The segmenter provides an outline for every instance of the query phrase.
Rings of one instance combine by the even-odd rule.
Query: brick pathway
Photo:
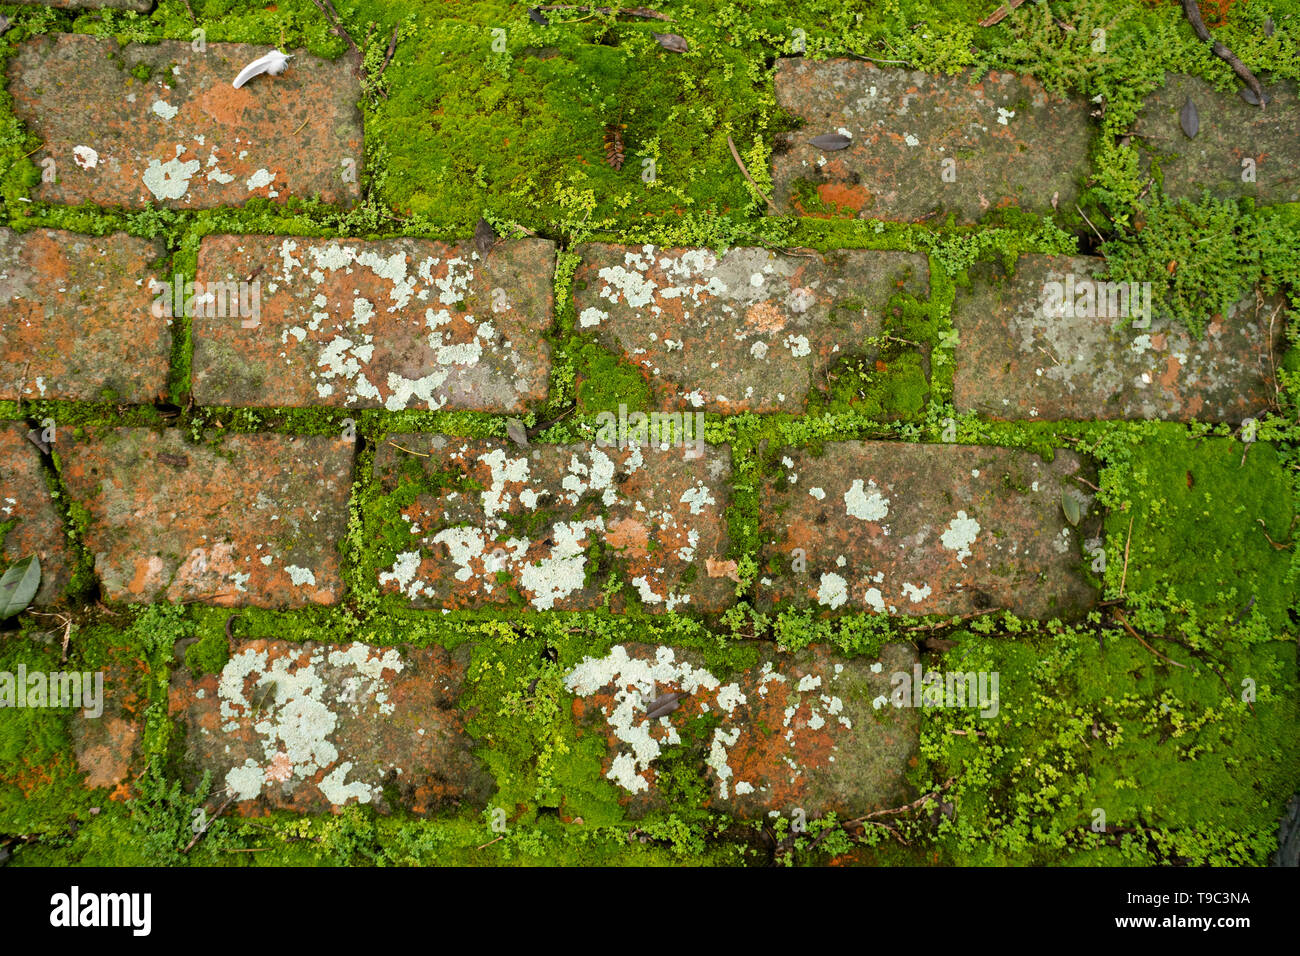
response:
[[[1014,448],[890,440],[758,445],[701,442],[702,415],[805,415],[810,393],[842,357],[876,358],[885,322],[907,303],[932,298],[929,258],[906,250],[706,248],[588,243],[575,248],[572,337],[556,294],[557,244],[541,237],[497,242],[202,232],[195,275],[174,276],[163,238],[0,228],[0,398],[15,403],[0,437],[0,525],[5,563],[36,551],[46,571],[38,603],[62,603],[78,558],[50,486],[66,499],[105,600],[299,609],[351,600],[345,582],[362,582],[400,612],[509,612],[534,621],[560,611],[699,615],[707,625],[742,601],[774,614],[965,615],[1004,608],[1029,618],[1079,617],[1099,599],[1087,558],[1102,542],[1093,463],[1062,449],[1050,461]],[[167,41],[149,46],[65,33],[26,40],[9,62],[6,85],[45,175],[26,198],[42,204],[232,210],[253,199],[319,198],[341,210],[361,200],[361,84],[350,63],[297,54],[291,69],[234,91],[230,79],[265,46]],[[699,651],[631,642],[563,661],[562,711],[630,817],[662,807],[665,752],[683,742],[712,808],[752,819],[778,812],[862,814],[913,798],[905,777],[919,746],[920,715],[889,701],[893,678],[920,663],[912,645],[885,644],[877,660],[816,645],[792,654],[757,639],[751,667],[713,674]],[[353,804],[425,814],[490,806],[495,789],[482,742],[469,733],[472,650],[260,641],[237,643],[219,674],[172,668],[168,700],[184,782],[212,773],[245,813],[330,810]],[[802,124],[776,145],[771,170],[778,207],[796,214],[915,222],[950,213],[966,224],[1009,206],[1040,213],[1072,207],[1091,172],[1092,105],[1051,95],[1027,75],[939,76],[846,60],[785,59],[775,73],[774,95]],[[979,264],[952,306],[957,339],[953,405],[987,420],[1162,419],[1237,423],[1268,405],[1283,329],[1251,295],[1196,340],[1158,316],[1053,309],[1105,270],[1100,259],[1023,254],[1012,272]],[[1277,84],[1267,112],[1182,76],[1149,98],[1135,132],[1170,193],[1295,201],[1295,85]],[[619,433],[580,411],[565,426],[593,439],[540,444],[455,436],[564,405],[573,345],[602,348],[643,378],[656,432]],[[123,797],[142,764],[142,661],[117,661],[107,722],[73,722],[73,753],[87,785]],[[186,376],[208,430],[60,425],[48,459],[25,436],[34,402],[113,403],[145,414]],[[285,408],[368,410],[377,444],[268,426],[251,435],[214,426]],[[148,9],[146,0],[60,0],[50,6]],[[1198,138],[1183,135],[1176,113],[1189,96],[1201,111]],[[669,692],[687,695],[652,720],[649,707]],[[832,133],[848,139],[844,150],[810,143]]]

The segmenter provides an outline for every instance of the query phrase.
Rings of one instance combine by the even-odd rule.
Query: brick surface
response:
[[[742,817],[759,817],[773,811],[855,815],[904,802],[907,791],[904,776],[917,744],[917,711],[886,706],[893,672],[911,672],[917,658],[913,648],[887,644],[877,662],[861,657],[838,661],[819,647],[780,656],[772,645],[762,643],[759,663],[728,680],[710,673],[692,651],[637,644],[617,645],[605,657],[586,657],[565,678],[579,732],[602,734],[609,743],[604,775],[617,787],[628,813],[635,816],[662,803],[658,790],[659,758],[666,747],[680,743],[684,727],[704,715],[718,720],[698,755],[710,789],[709,805]],[[669,715],[647,720],[648,704],[673,691],[689,694]]]
[[[0,227],[0,365],[0,398],[34,398],[151,403],[166,392],[171,344],[170,319],[153,314],[158,266],[164,252],[162,244],[117,233],[102,238],[49,229],[20,233]]]
[[[346,530],[348,493],[351,484],[353,445],[340,439],[275,435],[229,435],[217,446],[187,444],[180,430],[90,429],[83,438],[69,440],[60,447],[63,478],[70,497],[90,512],[84,543],[92,555],[105,594],[110,600],[134,602],[195,600],[214,604],[277,607],[337,603],[342,593],[337,545]]]
[[[648,610],[720,611],[733,601],[735,564],[729,560],[725,510],[729,503],[730,451],[727,446],[704,446],[699,458],[686,458],[684,450],[646,447],[602,448],[592,444],[524,447],[427,435],[398,435],[379,444],[374,471],[388,499],[382,523],[372,522],[367,533],[387,541],[377,580],[383,591],[404,594],[418,607],[466,608],[515,604],[531,610],[576,610],[603,606],[602,587],[616,569],[625,583],[610,605],[618,610],[639,599]]]
[[[1092,501],[1085,486],[1068,478],[1083,473],[1083,464],[1075,454],[1059,450],[1050,464],[1029,453],[998,447],[863,442],[828,443],[821,454],[792,448],[777,451],[765,482],[761,506],[764,549],[760,560],[759,603],[766,608],[779,601],[826,611],[869,610],[893,615],[960,614],[1001,607],[1026,617],[1068,617],[1095,602],[1095,592],[1083,578],[1083,541],[1100,533],[1100,518],[1088,513],[1077,529],[1066,523],[1062,495],[1073,495],[1085,510]]]
[[[201,244],[197,278],[200,284],[257,281],[261,315],[253,318],[201,314],[195,317],[194,394],[200,402],[226,405],[372,407],[518,412],[545,398],[550,365],[549,346],[542,337],[552,322],[554,243],[544,240],[498,243],[483,261],[470,242],[450,244],[407,239],[368,242],[260,236],[217,236]]]
[[[970,288],[959,294],[952,318],[960,337],[954,386],[954,404],[960,414],[972,410],[994,419],[1150,419],[1238,421],[1267,409],[1273,395],[1272,373],[1283,338],[1283,323],[1273,316],[1281,301],[1256,302],[1253,293],[1208,323],[1203,339],[1193,339],[1183,326],[1155,316],[1123,303],[1106,289],[1095,310],[1082,297],[1085,289],[1097,290],[1105,271],[1104,259],[1029,255],[1019,258],[1014,276],[1008,278],[1001,268],[983,269]],[[1075,315],[1061,315],[1056,295],[1070,292]]]
[[[935,214],[955,213],[958,221],[975,221],[989,211],[1012,205],[1037,212],[1051,211],[1053,198],[1070,209],[1088,172],[1089,104],[1077,98],[1064,99],[1047,93],[1034,78],[992,71],[973,83],[970,75],[940,76],[845,59],[817,62],[791,58],[780,63],[775,80],[778,104],[805,121],[802,127],[779,140],[773,161],[774,198],[783,208],[804,215],[850,214],[860,218],[913,221]],[[827,152],[808,142],[815,137],[836,133],[852,137],[848,148]],[[943,181],[944,160],[956,160],[954,181]]]
[[[37,448],[26,439],[26,425],[10,424],[0,429],[0,539],[3,543],[3,558],[6,565],[32,554],[39,555],[42,577],[34,603],[47,604],[61,597],[69,582],[72,568],[72,559],[61,518],[51,499]]]
[[[1142,148],[1143,164],[1149,169],[1153,161],[1159,165],[1165,193],[1177,198],[1199,199],[1205,189],[1220,197],[1251,197],[1262,203],[1300,202],[1300,179],[1295,172],[1300,162],[1300,108],[1295,81],[1285,81],[1264,86],[1269,101],[1264,109],[1247,104],[1236,92],[1220,92],[1198,77],[1168,74],[1164,86],[1148,97],[1134,127],[1135,142]],[[1190,98],[1196,109],[1200,125],[1196,138],[1188,138],[1180,125],[1180,111]],[[1242,180],[1249,167],[1242,164],[1247,159],[1254,161],[1253,181]]]
[[[149,203],[177,208],[236,207],[257,196],[283,202],[292,194],[347,206],[359,198],[359,175],[363,152],[359,81],[347,59],[324,61],[297,51],[283,75],[256,77],[237,91],[231,83],[243,67],[269,51],[262,45],[210,43],[201,54],[181,40],[119,48],[113,39],[60,33],[24,42],[10,63],[8,88],[17,115],[45,146],[31,157],[38,166],[47,158],[55,160],[56,181],[36,186],[32,198],[57,203],[93,202],[139,209]]]
[[[220,674],[193,678],[185,668],[173,672],[169,697],[169,711],[186,729],[182,771],[192,785],[208,770],[217,789],[229,788],[242,814],[259,814],[271,809],[318,812],[363,803],[385,812],[400,808],[422,814],[465,804],[484,805],[493,788],[491,778],[470,753],[475,742],[464,731],[469,712],[455,706],[463,686],[468,646],[452,654],[442,649],[374,648],[359,644],[337,646],[258,640],[237,646]]]
[[[98,716],[90,716],[83,710],[72,713],[69,726],[74,756],[87,788],[110,788],[110,799],[124,800],[138,795],[133,782],[145,768],[145,760],[142,748],[145,714],[149,702],[143,684],[149,665],[126,652],[117,652],[111,662],[100,670],[103,676],[102,711]]]
[[[924,255],[852,249],[823,255],[784,255],[757,248],[735,248],[720,256],[709,250],[592,244],[578,248],[583,260],[575,276],[575,301],[579,330],[593,335],[605,348],[641,367],[659,393],[661,407],[725,412],[802,412],[806,407],[809,389],[837,359],[867,348],[863,340],[879,333],[891,296],[902,291],[921,298],[928,296],[928,264]]]

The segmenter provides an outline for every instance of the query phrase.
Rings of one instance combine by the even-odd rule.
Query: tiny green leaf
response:
[[[1062,507],[1066,518],[1072,526],[1077,526],[1081,520],[1082,514],[1078,499],[1067,491],[1062,496]]]

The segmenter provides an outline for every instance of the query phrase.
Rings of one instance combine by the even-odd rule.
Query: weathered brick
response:
[[[177,208],[237,206],[256,196],[283,202],[292,194],[347,206],[359,198],[358,172],[363,160],[362,121],[356,105],[361,95],[358,77],[348,60],[325,61],[298,51],[283,74],[258,76],[237,91],[231,83],[243,66],[269,52],[263,45],[210,43],[202,53],[192,50],[189,42],[167,40],[151,45],[133,44],[120,48],[112,38],[62,34],[37,37],[21,45],[10,64],[8,88],[17,115],[45,145],[31,159],[39,165],[53,158],[57,177],[34,188],[34,198],[55,203],[93,202],[139,209],[149,203]]]
[[[142,745],[145,715],[148,702],[143,679],[149,666],[126,649],[116,650],[109,664],[96,670],[102,677],[102,713],[95,715],[86,711],[86,707],[70,716],[69,732],[78,769],[84,776],[84,787],[111,789],[110,799],[125,800],[138,795],[133,782],[144,771],[145,763]]]
[[[1259,308],[1252,293],[1234,306],[1226,316],[1214,316],[1202,338],[1194,340],[1183,326],[1156,316],[1140,285],[1122,300],[1118,296],[1119,285],[1104,287],[1094,306],[1083,296],[1085,288],[1096,295],[1105,272],[1104,259],[1026,255],[1019,258],[1014,275],[1008,278],[1000,267],[983,268],[968,292],[959,294],[952,318],[960,337],[954,386],[954,404],[959,412],[972,411],[996,419],[1150,419],[1238,421],[1266,410],[1272,399],[1273,351],[1281,346],[1284,323],[1275,316],[1281,301],[1266,301]],[[1061,301],[1069,302],[1075,315],[1062,315]]]
[[[552,322],[554,243],[543,239],[498,243],[483,260],[470,242],[451,244],[411,239],[368,241],[224,235],[205,239],[200,248],[197,280],[201,283],[258,282],[259,316],[199,315],[195,316],[194,393],[200,402],[233,405],[417,408],[517,412],[545,398],[550,365],[549,346],[542,337]]]
[[[861,351],[863,341],[879,333],[892,296],[900,292],[923,298],[928,295],[928,263],[924,255],[854,249],[827,254],[785,255],[758,248],[735,248],[720,256],[709,250],[589,244],[578,249],[582,260],[575,277],[575,303],[580,331],[590,331],[604,347],[641,367],[659,393],[660,407],[726,412],[802,412],[810,389],[837,359]]]
[[[63,479],[71,498],[88,510],[90,518],[84,541],[108,599],[132,602],[196,600],[225,606],[246,605],[276,607],[337,603],[342,590],[338,544],[345,532],[354,447],[342,439],[276,435],[227,435],[218,446],[187,444],[180,430],[88,429],[84,438],[68,440],[60,446]]]
[[[1264,109],[1247,104],[1237,93],[1219,91],[1198,77],[1166,74],[1164,86],[1147,97],[1133,130],[1147,170],[1153,161],[1159,164],[1165,193],[1176,198],[1199,199],[1205,189],[1222,198],[1251,197],[1261,203],[1300,202],[1300,178],[1295,174],[1300,161],[1300,105],[1295,81],[1283,81],[1263,87],[1269,100]],[[1196,109],[1200,125],[1196,137],[1188,138],[1181,126],[1180,113],[1189,98]]]
[[[368,529],[371,535],[385,540],[377,571],[379,585],[385,592],[405,594],[417,607],[464,608],[520,604],[532,610],[576,610],[603,606],[602,587],[616,567],[625,586],[610,602],[617,611],[638,599],[651,611],[690,609],[707,613],[721,610],[732,601],[736,565],[727,559],[729,543],[725,518],[730,474],[730,448],[700,444],[700,457],[685,457],[697,449],[646,447],[602,448],[593,444],[514,447],[493,442],[424,435],[397,435],[379,444],[374,469],[391,509]]]
[[[1087,514],[1076,529],[1065,520],[1062,502],[1067,493],[1086,511],[1092,500],[1084,485],[1069,479],[1083,473],[1083,462],[1073,453],[1059,450],[1050,464],[1029,453],[1001,447],[873,442],[828,443],[820,455],[793,448],[778,451],[765,483],[761,504],[763,542],[758,598],[764,608],[782,601],[826,611],[870,610],[893,615],[960,614],[1001,607],[1026,617],[1067,617],[1095,602],[1095,591],[1083,579],[1083,544],[1089,535],[1100,535],[1100,518]]]
[[[47,228],[21,233],[0,227],[0,369],[0,399],[34,398],[151,403],[166,392],[171,344],[170,319],[153,315],[158,260],[163,256],[163,244],[117,233],[101,238]]]
[[[727,680],[710,673],[693,651],[637,644],[617,645],[601,658],[587,657],[565,676],[579,733],[603,734],[609,746],[603,769],[630,815],[637,816],[663,802],[658,786],[658,760],[664,747],[680,743],[685,725],[705,715],[720,720],[699,751],[710,788],[709,805],[742,817],[760,817],[774,811],[856,815],[906,800],[905,774],[916,747],[920,723],[914,710],[886,706],[893,672],[912,672],[917,653],[910,647],[887,644],[876,662],[863,657],[838,660],[820,646],[783,656],[766,643],[760,645],[760,662]],[[663,694],[687,693],[676,711],[647,720],[648,706]]]
[[[192,785],[208,770],[217,789],[228,789],[242,814],[257,814],[274,808],[306,812],[366,803],[386,813],[399,808],[422,814],[462,804],[484,805],[493,788],[492,780],[472,754],[474,742],[464,730],[468,712],[458,709],[469,647],[450,653],[441,648],[373,648],[359,643],[337,646],[257,640],[237,646],[221,673],[194,678],[184,667],[173,672],[169,696],[169,712],[185,729],[182,773]]]
[[[69,582],[73,563],[60,515],[54,506],[42,469],[38,449],[25,438],[26,426],[12,424],[0,429],[0,538],[3,545],[3,557],[6,565],[35,553],[41,564],[41,582],[34,602],[47,605],[61,597]]]
[[[1051,211],[1053,200],[1070,208],[1088,171],[1089,107],[1085,100],[1052,96],[1034,78],[993,71],[974,81],[969,73],[946,77],[841,58],[819,62],[794,58],[781,62],[774,81],[779,104],[805,121],[804,126],[780,139],[773,161],[774,196],[782,208],[803,215],[841,215],[911,222],[937,214],[954,213],[959,221],[975,221],[991,210],[1012,206],[1035,212]],[[809,143],[814,137],[835,133],[852,137],[848,148],[827,152]],[[945,182],[945,162],[955,160],[950,180]]]

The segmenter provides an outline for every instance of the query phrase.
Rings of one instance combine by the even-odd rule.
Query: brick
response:
[[[924,255],[854,249],[822,255],[785,255],[758,248],[735,248],[720,256],[709,250],[588,244],[577,250],[583,259],[575,275],[575,301],[579,330],[593,335],[605,348],[640,367],[656,389],[660,407],[723,412],[803,412],[809,391],[835,361],[860,350],[862,341],[879,333],[892,296],[899,293],[928,297],[928,263]]]
[[[31,158],[39,166],[47,157],[55,161],[56,180],[35,186],[32,198],[65,205],[86,202],[137,208],[152,204],[181,209],[238,206],[255,197],[283,202],[291,195],[347,206],[359,199],[363,145],[359,80],[346,57],[330,62],[297,51],[283,75],[261,75],[236,91],[231,82],[243,67],[269,51],[265,45],[210,43],[202,53],[193,51],[189,42],[165,40],[153,45],[132,44],[120,48],[113,39],[59,33],[24,42],[10,63],[8,88],[16,114],[45,146]],[[141,81],[132,71],[149,74]]]
[[[1062,495],[1072,495],[1085,511],[1092,501],[1084,485],[1069,479],[1084,472],[1083,462],[1073,453],[1058,450],[1050,464],[1027,452],[998,447],[872,442],[827,443],[821,454],[793,448],[776,451],[768,471],[761,502],[763,549],[757,600],[764,609],[783,602],[826,612],[867,610],[894,615],[963,614],[1002,607],[1027,618],[1070,617],[1095,602],[1095,590],[1083,579],[1083,542],[1100,534],[1100,516],[1087,513],[1077,530],[1066,523]]]
[[[376,578],[383,592],[404,594],[416,607],[471,608],[520,605],[530,610],[578,610],[603,606],[602,588],[616,570],[625,586],[610,602],[618,611],[639,600],[650,612],[676,609],[718,612],[733,602],[735,563],[726,559],[729,545],[725,516],[730,476],[730,448],[704,445],[699,458],[685,457],[689,450],[633,446],[620,448],[584,444],[519,447],[492,442],[423,435],[398,435],[380,443],[375,459],[375,474],[388,503],[367,529],[373,538],[385,538]]]
[[[35,603],[48,605],[62,596],[70,580],[73,562],[61,519],[50,495],[37,448],[25,438],[26,426],[19,424],[11,424],[0,429],[0,539],[3,545],[2,556],[6,565],[35,553],[40,560],[42,576]]]
[[[43,228],[23,233],[0,227],[0,318],[0,399],[28,398],[151,403],[166,393],[171,344],[170,319],[154,315],[156,263],[164,256],[163,244],[117,233],[102,238]]]
[[[1050,94],[1032,77],[992,71],[975,80],[969,72],[947,77],[840,58],[821,62],[790,58],[780,63],[774,80],[778,104],[804,121],[803,127],[778,139],[773,161],[774,197],[782,209],[802,215],[838,215],[912,222],[937,214],[953,213],[960,222],[974,222],[991,210],[1012,206],[1035,212],[1051,212],[1054,200],[1070,209],[1089,170],[1087,155],[1091,133],[1088,103],[1078,98],[1066,99]],[[809,143],[814,137],[837,133],[852,137],[847,149],[826,152]],[[944,182],[945,160],[955,160],[953,181]]]
[[[103,675],[102,713],[94,717],[83,711],[74,711],[70,718],[69,732],[78,769],[83,776],[83,786],[93,789],[104,788],[111,790],[110,799],[125,800],[137,795],[135,781],[144,770],[146,763],[142,747],[145,716],[148,701],[143,679],[149,672],[148,664],[123,650],[118,650],[98,672]],[[69,665],[59,665],[66,670]]]
[[[173,672],[169,694],[169,713],[185,728],[182,774],[192,785],[208,770],[217,789],[228,788],[245,816],[274,810],[321,811],[362,804],[387,813],[400,808],[421,814],[465,804],[484,806],[493,789],[492,779],[471,753],[475,742],[464,730],[469,713],[458,708],[469,650],[393,648],[255,640],[236,646],[221,673],[194,678],[183,668]]]
[[[886,706],[893,672],[911,672],[917,660],[914,648],[887,644],[876,662],[864,657],[837,660],[822,647],[812,647],[791,655],[779,655],[773,645],[761,642],[758,663],[730,678],[711,674],[694,651],[637,644],[616,645],[602,658],[587,657],[566,675],[566,688],[574,695],[571,707],[580,734],[601,734],[608,744],[603,774],[614,784],[628,813],[634,817],[664,803],[657,784],[662,749],[682,742],[686,728],[703,716],[719,721],[695,750],[709,785],[708,806],[746,819],[802,809],[811,816],[832,812],[853,816],[904,802],[908,797],[904,777],[917,745],[919,723],[916,711]],[[648,704],[671,692],[687,693],[676,711],[648,721]]]
[[[1203,338],[1194,340],[1183,326],[1136,307],[1142,296],[1131,297],[1127,306],[1107,289],[1093,310],[1079,297],[1083,289],[1096,290],[1106,271],[1104,259],[1027,255],[1019,258],[1014,276],[1008,278],[1000,266],[982,270],[969,292],[959,294],[952,318],[960,336],[954,385],[954,405],[959,412],[975,411],[993,419],[1144,419],[1229,421],[1235,423],[1266,410],[1273,396],[1272,373],[1283,336],[1282,322],[1270,321],[1282,301],[1267,301],[1258,309],[1253,293],[1208,323]],[[1058,313],[1056,293],[1069,299],[1070,304],[1085,307],[1072,316]]]
[[[198,314],[195,318],[194,393],[199,402],[228,405],[374,407],[518,412],[545,399],[550,365],[549,346],[543,337],[552,321],[555,243],[541,239],[500,243],[482,260],[469,242],[450,244],[410,239],[363,241],[227,235],[206,238],[199,249],[198,282],[237,282],[256,275],[261,314],[253,318]]]
[[[1300,105],[1295,81],[1287,80],[1263,87],[1269,99],[1265,109],[1249,105],[1235,92],[1220,92],[1199,77],[1166,74],[1165,85],[1148,96],[1134,126],[1134,140],[1142,149],[1142,163],[1149,171],[1153,161],[1160,166],[1165,194],[1176,198],[1199,199],[1205,189],[1220,198],[1251,197],[1262,203],[1300,202],[1300,181],[1295,172],[1300,162]],[[1199,130],[1195,138],[1188,138],[1180,125],[1180,111],[1190,98],[1198,113]],[[1243,181],[1246,160],[1254,160],[1254,182]]]
[[[229,435],[218,445],[188,445],[180,430],[93,429],[61,448],[63,478],[70,497],[88,510],[90,519],[83,543],[91,554],[105,594],[110,600],[137,603],[192,600],[226,606],[287,607],[337,603],[342,591],[338,545],[346,530],[354,447],[342,439],[276,435]]]

